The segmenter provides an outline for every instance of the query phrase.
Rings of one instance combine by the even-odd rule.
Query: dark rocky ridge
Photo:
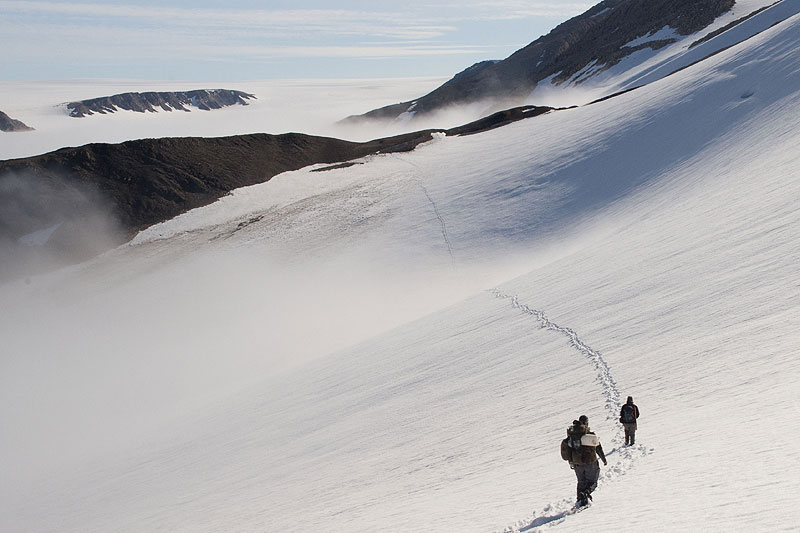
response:
[[[363,143],[292,133],[280,135],[256,134],[217,138],[169,138],[136,140],[117,144],[91,144],[80,147],[63,149],[39,156],[0,162],[0,181],[12,174],[37,183],[41,193],[51,190],[54,196],[41,202],[42,209],[53,201],[66,184],[95,191],[113,205],[113,211],[126,237],[148,226],[168,219],[188,210],[210,203],[234,189],[267,181],[279,173],[318,163],[335,163],[364,156],[372,153],[408,150],[430,138],[430,131],[405,135]],[[14,221],[2,220],[2,232],[16,236],[32,230],[33,226],[15,227]],[[43,211],[37,227],[45,227],[58,222]],[[11,203],[12,199],[4,198],[0,205]]]
[[[716,30],[693,42],[689,47],[690,49],[698,45],[708,41],[749,19],[768,9],[783,0],[777,0],[772,4],[768,5],[758,9]]]
[[[60,224],[46,243],[59,257],[61,265],[81,261],[129,239],[139,230],[174,217],[191,209],[209,204],[236,188],[266,182],[277,174],[315,164],[338,164],[372,154],[410,151],[439,131],[449,135],[473,134],[547,112],[553,108],[528,106],[504,111],[470,124],[448,130],[426,130],[360,143],[295,133],[279,135],[255,134],[216,138],[167,138],[130,141],[119,144],[92,144],[75,148],[66,148],[43,155],[0,162],[0,279],[31,273],[26,266],[9,269],[3,258],[36,256],[42,247],[25,246],[19,242],[20,237]],[[103,239],[96,237],[100,227]]]
[[[13,119],[6,114],[0,110],[0,131],[7,132],[11,132],[32,131],[34,128],[29,127],[21,121]]]
[[[504,107],[517,105],[526,98],[539,82],[551,76],[556,83],[568,80],[592,62],[602,69],[611,67],[633,52],[645,48],[657,49],[671,43],[674,39],[651,41],[638,46],[622,47],[637,38],[649,35],[667,26],[674,28],[679,35],[688,35],[707,27],[719,16],[732,8],[735,0],[605,0],[582,14],[559,25],[548,34],[540,38],[501,61],[486,61],[473,65],[430,93],[418,99],[388,106],[345,119],[350,122],[362,119],[393,119],[413,107],[417,117],[448,106],[485,101]]]
[[[120,109],[141,112],[156,112],[159,108],[166,111],[180,110],[189,111],[186,106],[192,106],[204,110],[219,109],[223,107],[234,105],[248,105],[246,100],[255,99],[254,95],[238,91],[223,89],[195,90],[183,92],[132,92],[68,103],[67,106],[70,116],[78,118],[98,113],[102,114],[115,112]]]

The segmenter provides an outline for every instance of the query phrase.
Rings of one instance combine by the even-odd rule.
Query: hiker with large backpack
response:
[[[577,479],[577,501],[576,506],[581,507],[587,505],[592,498],[591,493],[596,488],[600,472],[598,457],[607,465],[607,461],[601,445],[598,438],[590,429],[588,425],[588,418],[585,414],[577,420],[573,421],[573,425],[567,429],[567,438],[561,442],[561,454],[563,459],[569,462],[570,466],[575,472]]]
[[[633,398],[628,395],[626,404],[621,407],[619,422],[623,424],[625,431],[625,445],[633,445],[635,442],[635,433],[637,429],[637,420],[639,416],[639,409],[633,402]]]

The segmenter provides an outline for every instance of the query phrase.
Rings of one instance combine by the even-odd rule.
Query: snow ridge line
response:
[[[597,380],[601,386],[603,394],[606,398],[605,405],[608,420],[616,420],[618,408],[621,404],[621,394],[611,373],[610,368],[601,353],[590,347],[582,341],[574,330],[559,325],[551,321],[543,311],[534,309],[526,305],[520,303],[518,297],[502,293],[497,288],[492,291],[498,299],[512,299],[512,306],[527,314],[535,317],[539,321],[543,328],[560,333],[568,337],[572,346],[579,351],[591,361],[598,373]]]
[[[621,404],[621,395],[607,363],[600,352],[591,348],[581,340],[574,330],[559,325],[550,320],[544,312],[520,303],[517,296],[506,294],[495,288],[492,293],[499,299],[511,299],[513,307],[535,318],[540,324],[542,328],[564,334],[569,340],[571,345],[591,361],[598,373],[597,380],[600,384],[606,400],[607,419],[616,423],[618,409]],[[620,426],[612,439],[613,448],[605,454],[609,460],[609,465],[602,470],[598,483],[598,488],[623,475],[631,468],[637,459],[655,451],[642,445],[622,446],[624,435]],[[535,531],[543,527],[550,527],[559,524],[578,511],[572,498],[565,498],[557,502],[545,505],[543,509],[535,511],[530,516],[502,529],[503,533],[518,533]]]

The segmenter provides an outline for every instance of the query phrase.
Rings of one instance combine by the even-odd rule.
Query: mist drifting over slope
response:
[[[10,466],[0,499],[2,529],[82,531],[284,531],[317,523],[332,531],[513,531],[560,527],[572,531],[789,530],[800,520],[786,466],[799,460],[761,404],[788,416],[800,409],[797,262],[798,134],[800,19],[797,15],[747,41],[654,84],[598,104],[537,117],[479,135],[451,138],[437,136],[414,152],[366,157],[352,167],[322,172],[299,169],[143,232],[132,244],[66,271],[0,287],[0,299],[15,313],[0,325],[8,351],[0,376],[0,410],[8,428],[0,443]],[[571,515],[575,477],[555,451],[567,423],[586,413],[610,456],[591,509]],[[633,394],[643,411],[637,447],[623,448],[616,418],[619,400]]]
[[[407,97],[441,82],[441,78],[413,78],[407,79],[349,80],[273,80],[229,83],[230,88],[256,94],[258,100],[251,100],[248,106],[237,106],[210,111],[137,113],[131,110],[102,115],[98,114],[80,119],[69,117],[66,103],[125,92],[192,90],[213,84],[197,82],[164,82],[121,80],[74,80],[30,82],[0,82],[0,100],[11,102],[5,110],[25,118],[38,129],[21,136],[5,135],[0,146],[0,159],[9,159],[41,154],[67,146],[79,146],[94,142],[116,142],[144,138],[197,136],[212,137],[252,133],[273,133],[300,132],[309,134],[345,137],[351,140],[363,141],[383,136],[372,131],[344,131],[335,124],[338,120],[369,105]]]

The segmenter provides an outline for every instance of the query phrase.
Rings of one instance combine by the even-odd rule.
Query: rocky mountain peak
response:
[[[6,132],[10,132],[31,131],[35,129],[28,126],[21,121],[14,119],[10,117],[6,114],[0,110],[0,131]]]
[[[548,33],[501,61],[484,61],[471,66],[432,92],[413,101],[415,115],[423,115],[450,105],[467,104],[484,100],[503,102],[505,106],[519,105],[541,81],[550,78],[556,83],[597,73],[616,64],[629,55],[644,48],[657,49],[676,41],[678,37],[691,34],[708,26],[719,16],[732,8],[736,0],[605,0],[584,13],[561,24]],[[403,102],[372,111],[352,119],[392,119],[407,111],[411,102]]]

